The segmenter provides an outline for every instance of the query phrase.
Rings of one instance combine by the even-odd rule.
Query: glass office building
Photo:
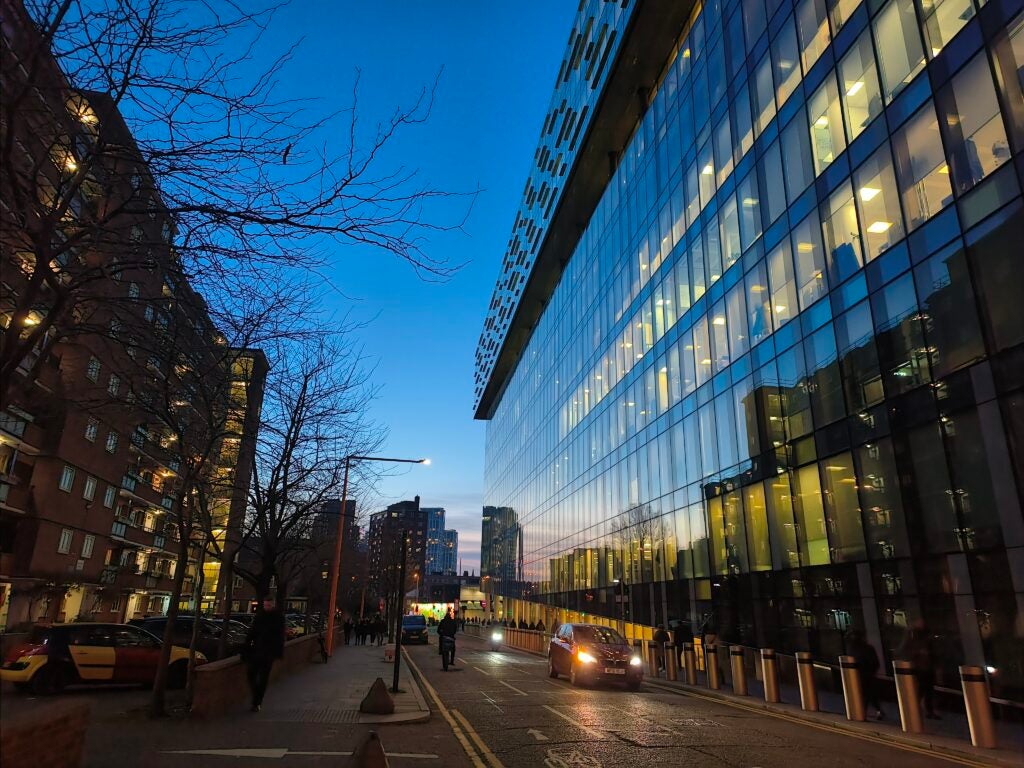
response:
[[[834,664],[849,629],[860,629],[891,661],[911,627],[923,625],[931,637],[940,683],[958,688],[956,664],[990,666],[994,695],[1024,700],[1024,203],[1024,16],[1020,0],[715,0],[701,4],[588,0],[581,4],[477,354],[477,418],[487,419],[484,564],[505,615],[562,619],[581,614],[626,623],[631,634],[679,621],[726,641],[790,652],[805,649]]]

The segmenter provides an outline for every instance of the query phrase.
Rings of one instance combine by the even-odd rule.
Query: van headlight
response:
[[[643,662],[639,656],[633,656],[629,662],[631,666],[641,666]]]

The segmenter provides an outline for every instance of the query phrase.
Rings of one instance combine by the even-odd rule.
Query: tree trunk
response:
[[[193,624],[190,638],[188,664],[188,670],[186,686],[186,706],[191,709],[194,692],[194,677],[196,653],[196,646],[199,633],[202,593],[205,577],[203,566],[205,561],[206,545],[204,541],[197,563],[196,577],[193,592]]]
[[[234,576],[233,570],[234,558],[224,553],[221,565],[221,580],[223,588],[223,600],[220,613],[221,623],[221,632],[218,642],[218,658],[224,658],[227,652],[229,623],[232,612],[233,584]]]
[[[179,547],[176,563],[176,569],[167,612],[167,622],[164,634],[150,701],[150,717],[161,717],[165,715],[165,698],[168,675],[168,668],[173,640],[174,625],[176,621],[183,583],[187,570],[188,563],[189,537],[185,536],[179,543]]]

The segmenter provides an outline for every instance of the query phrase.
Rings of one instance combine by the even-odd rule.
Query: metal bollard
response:
[[[683,654],[685,673],[685,680],[688,685],[697,685],[696,655],[693,643],[684,643],[683,650]]]
[[[632,642],[634,656],[639,657],[643,663],[645,660],[642,641],[638,639],[634,639]]]
[[[972,743],[975,747],[996,748],[997,742],[990,701],[989,687],[982,667],[974,666],[960,666],[959,669]]]
[[[716,690],[720,689],[720,682],[717,655],[717,647],[714,643],[705,645],[705,665],[706,669],[707,685],[709,689]]]
[[[769,703],[776,703],[780,702],[778,663],[773,649],[761,649],[762,673],[763,677],[765,701]]]
[[[853,656],[839,656],[844,699],[847,719],[851,721],[860,722],[865,721],[865,703],[858,666]]]
[[[734,694],[744,696],[748,695],[747,684],[744,665],[744,651],[742,646],[732,646],[730,649],[730,659],[732,675],[732,685]]]
[[[676,646],[672,643],[665,644],[665,660],[666,678],[670,681],[678,681],[678,658]]]
[[[818,711],[818,702],[814,678],[813,665],[813,658],[811,652],[797,652],[796,657],[801,704],[803,711]]]
[[[923,729],[917,680],[911,663],[906,661],[894,661],[893,666],[902,730],[908,733],[921,733]]]
[[[648,673],[650,677],[657,678],[660,676],[659,663],[659,648],[657,643],[650,641],[647,645],[647,651]]]

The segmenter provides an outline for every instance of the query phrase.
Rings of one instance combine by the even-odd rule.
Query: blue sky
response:
[[[389,455],[432,458],[431,467],[412,467],[383,480],[379,489],[383,503],[420,494],[424,506],[445,506],[449,525],[459,530],[463,569],[478,568],[483,478],[483,423],[472,420],[474,351],[532,159],[538,135],[578,3],[573,0],[530,0],[523,2],[406,2],[296,2],[284,10],[271,30],[274,44],[303,40],[278,86],[291,95],[320,97],[330,109],[349,105],[356,67],[360,70],[359,113],[364,122],[387,117],[396,105],[407,103],[443,69],[430,122],[412,129],[393,148],[387,160],[418,168],[431,185],[451,191],[481,190],[463,232],[434,236],[427,251],[467,265],[445,284],[424,282],[407,266],[389,255],[358,248],[337,248],[331,277],[345,294],[329,298],[335,309],[367,323],[358,333],[374,366],[373,382],[381,388],[371,416],[391,430],[385,450]],[[449,215],[459,214],[458,202]]]

